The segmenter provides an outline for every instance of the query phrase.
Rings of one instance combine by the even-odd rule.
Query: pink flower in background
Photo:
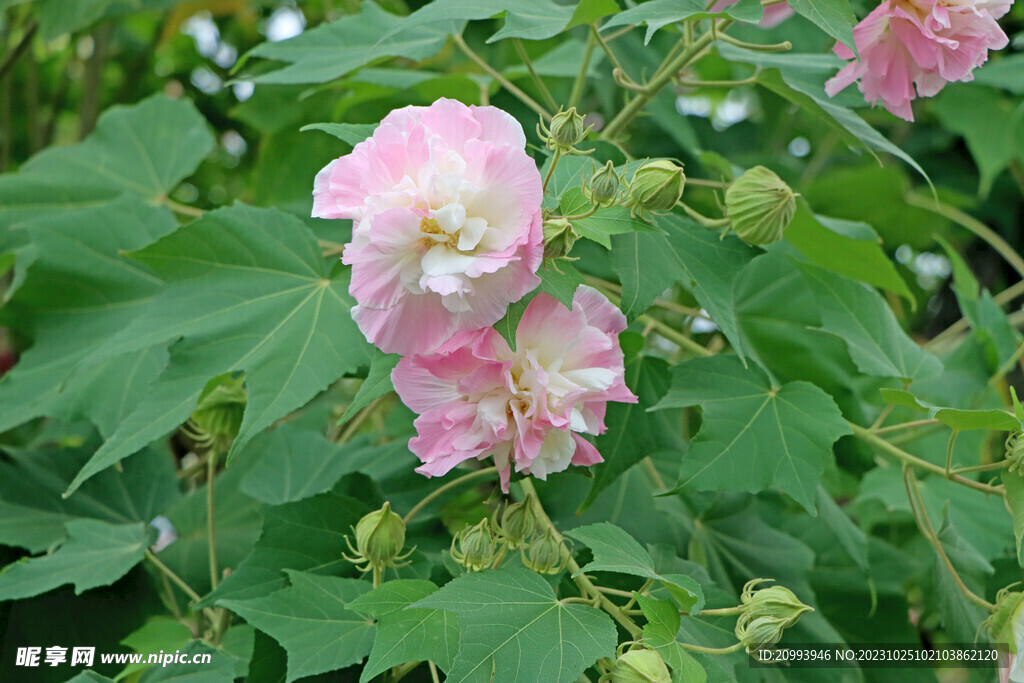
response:
[[[441,476],[466,459],[494,457],[504,489],[507,493],[511,469],[542,479],[571,465],[591,465],[603,461],[598,451],[580,433],[597,435],[605,431],[604,418],[607,401],[636,402],[636,398],[625,385],[623,359],[617,336],[627,325],[622,313],[597,291],[582,285],[576,292],[571,311],[546,293],[538,294],[528,306],[517,328],[515,352],[493,327],[462,335],[448,346],[448,353],[403,357],[391,375],[400,399],[420,416],[415,421],[418,435],[410,440],[410,448],[424,463],[417,471],[428,476]]]
[[[442,98],[428,107],[408,107],[390,112],[369,139],[357,145],[350,154],[332,162],[315,177],[313,215],[317,217],[354,219],[352,240],[346,247],[341,261],[352,266],[350,292],[357,302],[351,313],[367,339],[386,352],[429,354],[457,333],[492,325],[503,316],[508,305],[540,284],[536,272],[543,255],[541,220],[542,182],[534,161],[525,154],[525,136],[517,120],[497,108],[469,106]]]
[[[856,61],[854,53],[843,44],[836,44],[835,51],[841,58],[853,60],[826,84],[826,92],[832,96],[859,79],[859,88],[868,102],[881,101],[886,110],[906,120],[913,121],[911,102],[916,96],[929,97],[938,93],[947,82],[973,80],[972,71],[986,62],[988,50],[1005,48],[1009,40],[996,21],[1009,11],[1013,0],[885,0],[854,28],[854,40],[860,55],[860,62]]]
[[[788,1],[766,6],[763,11],[763,17],[760,23],[757,25],[763,28],[771,28],[779,24],[794,15],[794,10],[788,5]],[[738,0],[719,0],[711,9],[712,12],[721,12],[730,6],[735,5]]]

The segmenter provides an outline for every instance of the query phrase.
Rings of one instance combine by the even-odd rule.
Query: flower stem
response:
[[[547,86],[537,73],[529,56],[520,38],[514,38],[512,42],[521,60],[538,90],[541,94],[542,98],[551,111],[558,111],[558,105]]]
[[[580,589],[583,595],[597,601],[601,608],[616,620],[635,639],[642,635],[642,629],[594,585],[586,575],[581,573],[572,578]],[[572,556],[561,535],[544,510],[531,479],[527,477],[519,481],[524,492],[532,501],[535,514],[542,525],[546,526],[560,543],[562,557],[569,571],[574,574],[580,571],[580,567]]]
[[[209,566],[211,585],[211,590],[217,587],[219,578],[216,554],[215,523],[214,511],[215,507],[215,479],[218,453],[215,448],[208,451],[207,456],[207,514]]]
[[[919,491],[916,478],[910,465],[904,464],[903,468],[904,482],[911,508],[919,528],[936,550],[961,592],[973,603],[991,612],[995,611],[995,606],[976,594],[965,585],[960,576],[951,562],[935,532]]]
[[[528,107],[537,113],[545,120],[550,120],[551,115],[548,111],[497,71],[471,49],[460,34],[456,33],[452,37],[457,46],[472,60],[493,78]]]
[[[147,548],[145,551],[145,558],[150,562],[167,578],[180,588],[194,602],[199,602],[202,598],[189,585],[174,572],[158,559],[154,553]]]
[[[986,242],[992,247],[1016,270],[1018,274],[1024,277],[1024,261],[1014,248],[1008,243],[1002,237],[979,220],[958,209],[933,198],[925,198],[909,191],[905,196],[905,200],[909,205],[927,210],[944,217],[958,224]]]
[[[679,645],[688,650],[705,654],[714,655],[719,655],[730,654],[738,651],[744,646],[739,642],[731,646],[724,648],[713,648],[705,647],[679,641],[677,641]]]
[[[897,447],[869,430],[854,423],[847,422],[856,437],[870,444],[879,450],[895,458],[903,463],[943,477],[947,476],[944,468],[919,458]],[[951,473],[949,480],[983,493],[1004,496],[1005,492],[1003,488],[980,483]]]
[[[491,475],[497,473],[497,467],[492,466],[463,475],[445,484],[434,490],[422,499],[407,513],[403,519],[403,523],[407,525],[428,505],[434,500],[448,491],[469,481]]]
[[[871,431],[877,435],[881,434],[924,426],[940,424],[938,420],[934,419],[922,419],[883,427],[874,428]]]
[[[556,148],[552,157],[550,165],[544,179],[542,186],[542,192],[546,193],[546,189],[553,174],[555,168],[561,157],[561,151]]]
[[[593,52],[598,42],[591,31],[588,35],[583,58],[581,62],[580,70],[574,82],[568,105],[570,108],[576,106],[582,97],[586,83],[589,68]]]

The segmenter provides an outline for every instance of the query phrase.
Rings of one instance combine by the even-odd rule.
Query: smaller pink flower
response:
[[[830,97],[858,80],[866,101],[874,103],[880,101],[892,114],[913,122],[911,102],[916,96],[931,97],[938,93],[947,82],[973,80],[973,71],[987,60],[988,51],[1005,47],[1009,40],[996,21],[1009,11],[1013,0],[886,0],[872,11],[852,32],[861,60],[856,62],[854,52],[844,45],[837,44],[834,50],[840,58],[853,60],[824,86]]]
[[[758,26],[762,28],[772,28],[778,25],[795,14],[794,10],[788,5],[788,1],[766,6],[763,11],[763,17]],[[739,0],[719,0],[712,7],[710,11],[715,12],[721,12],[733,5]]]
[[[442,476],[462,461],[493,456],[500,473],[503,491],[508,491],[511,469],[543,479],[550,473],[565,470],[570,464],[591,465],[603,461],[599,453],[581,434],[599,435],[605,431],[604,419],[607,401],[634,402],[638,400],[624,384],[623,356],[617,334],[626,328],[625,316],[602,295],[583,285],[576,292],[571,311],[548,294],[538,294],[527,307],[517,329],[515,352],[493,327],[453,338],[442,353],[404,357],[391,374],[394,386],[403,402],[419,415],[415,421],[418,435],[409,441],[410,449],[425,463],[416,471],[427,476]]]

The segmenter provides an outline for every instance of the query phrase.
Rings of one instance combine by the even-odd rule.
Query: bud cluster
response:
[[[479,571],[494,565],[508,550],[520,550],[523,565],[539,573],[552,574],[561,571],[564,567],[563,542],[549,526],[540,532],[532,496],[528,496],[523,502],[507,504],[500,514],[496,513],[492,518],[484,518],[474,526],[467,526],[454,536],[450,551],[453,559],[469,571]]]
[[[357,569],[364,572],[370,570],[381,571],[386,567],[399,567],[412,551],[401,555],[405,542],[405,525],[401,517],[392,511],[389,503],[385,502],[382,508],[366,515],[360,519],[353,531],[356,541],[354,549],[350,538],[346,536],[346,541],[352,556],[343,553],[344,558],[357,565]]]
[[[735,636],[749,653],[774,645],[781,639],[784,630],[796,624],[802,615],[814,609],[804,604],[787,587],[776,585],[761,589],[756,587],[769,579],[754,579],[745,584],[741,597],[740,614],[735,627]]]

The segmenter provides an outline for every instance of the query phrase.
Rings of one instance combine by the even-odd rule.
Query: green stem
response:
[[[939,424],[939,421],[935,419],[922,419],[888,426],[875,428],[870,431],[874,432],[876,435],[881,434],[924,426]]]
[[[921,197],[911,192],[905,195],[905,200],[909,205],[927,210],[944,217],[958,224],[986,242],[992,247],[1017,271],[1020,276],[1024,278],[1024,260],[1002,237],[979,220],[970,215],[936,199]]]
[[[38,29],[38,23],[33,21],[25,31],[17,45],[0,61],[0,78],[1,80],[13,66],[21,55],[29,46]]]
[[[634,593],[630,595],[630,600],[624,605],[621,608],[624,612],[629,610],[636,602],[637,594],[642,594],[649,589],[654,582],[654,579],[647,579],[643,585]]]
[[[739,651],[744,646],[740,642],[725,648],[710,648],[683,642],[677,641],[679,645],[688,650],[705,654],[714,655],[724,655]]]
[[[961,317],[959,320],[926,343],[924,348],[932,348],[936,345],[940,345],[949,338],[954,337],[965,331],[969,328],[969,323],[966,318]],[[1011,301],[1024,294],[1024,280],[1021,280],[993,297],[995,301],[998,305],[1003,306]]]
[[[382,568],[378,566],[374,566],[372,570],[372,579],[373,587],[377,588],[381,585],[383,578],[383,572]]]
[[[650,326],[662,336],[682,347],[699,356],[712,356],[714,353],[665,323],[648,315],[640,315],[637,320]]]
[[[145,559],[155,566],[164,576],[176,585],[194,602],[199,602],[202,598],[183,580],[174,572],[158,559],[150,549],[145,549]]]
[[[703,609],[699,612],[701,616],[736,616],[742,613],[745,607],[741,606],[734,606],[734,607],[711,609]]]
[[[912,467],[904,464],[904,482],[911,508],[919,528],[936,550],[958,587],[968,600],[990,612],[995,612],[995,606],[976,594],[965,585],[949,558],[936,534],[931,522],[919,491]]]
[[[626,629],[634,639],[641,638],[643,630],[593,584],[585,574],[580,573],[572,578],[583,594],[597,601],[601,608]],[[561,535],[544,510],[531,479],[527,477],[519,481],[524,492],[532,501],[535,513],[542,525],[546,526],[560,543],[562,558],[570,572],[574,574],[580,571],[580,567],[572,556]]]
[[[944,468],[916,457],[895,446],[869,430],[854,423],[847,422],[856,437],[870,444],[879,450],[895,458],[901,462],[946,478],[946,473]],[[951,475],[950,480],[983,493],[1004,496],[1004,489],[976,482],[958,475]]]
[[[571,108],[576,106],[582,97],[586,83],[589,68],[593,52],[597,45],[597,41],[592,33],[588,33],[586,45],[579,72],[574,83],[570,97],[568,106]]]
[[[673,76],[684,68],[715,40],[712,32],[708,32],[685,48],[670,61],[666,60],[652,79],[646,86],[646,92],[640,93],[626,104],[624,108],[613,118],[601,133],[601,139],[616,138],[624,129],[639,113],[650,99],[654,97],[660,90],[672,80]],[[732,20],[724,20],[717,23],[717,30],[723,30],[732,24]]]
[[[996,372],[988,382],[989,387],[993,387],[1001,381],[1013,368],[1020,360],[1024,354],[1024,344],[1020,344],[1017,348],[1014,353]]]
[[[727,80],[695,81],[684,79],[677,79],[676,82],[679,86],[690,88],[713,87],[738,87],[748,85],[756,84],[758,80],[756,75],[748,78],[740,80]]]
[[[528,107],[537,113],[545,120],[551,120],[551,114],[544,108],[493,68],[467,45],[460,34],[453,34],[452,38],[456,44],[466,55],[506,89]]]
[[[758,52],[780,52],[792,50],[792,44],[788,41],[784,41],[780,43],[767,45],[747,42],[736,39],[726,34],[721,33],[718,38],[728,43],[746,50]]]
[[[162,203],[176,213],[194,217],[199,217],[203,216],[205,212],[204,210],[179,203],[167,197],[163,197]]]
[[[592,24],[590,27],[590,34],[596,41],[606,55],[613,66],[613,68],[618,69],[624,73],[626,73],[621,64],[608,44],[602,36],[596,26]]]
[[[988,471],[1003,469],[1009,465],[1008,461],[1004,460],[999,462],[963,467],[954,469],[951,473],[955,475],[957,474],[973,472]]]
[[[543,181],[542,188],[542,192],[546,194],[546,189],[553,174],[555,168],[561,157],[561,151],[556,148],[552,157],[551,163]]]
[[[948,480],[951,476],[952,466],[952,459],[953,451],[956,439],[960,431],[952,429],[947,448],[945,470],[945,475]]]
[[[710,229],[715,229],[728,226],[731,222],[728,218],[714,219],[705,216],[693,209],[683,202],[679,202],[677,206],[681,206],[688,215],[697,222]]]
[[[211,585],[211,590],[216,589],[219,581],[219,575],[216,555],[215,522],[214,512],[215,504],[215,479],[218,453],[214,448],[207,452],[207,495],[208,535],[209,566]]]
[[[448,491],[467,482],[497,473],[497,467],[492,466],[463,475],[441,486],[430,493],[422,499],[407,513],[403,519],[403,523],[407,525],[428,505],[434,500]]]
[[[537,73],[521,39],[515,37],[512,42],[522,62],[526,68],[530,76],[545,102],[552,112],[558,110],[558,105],[547,86]]]

